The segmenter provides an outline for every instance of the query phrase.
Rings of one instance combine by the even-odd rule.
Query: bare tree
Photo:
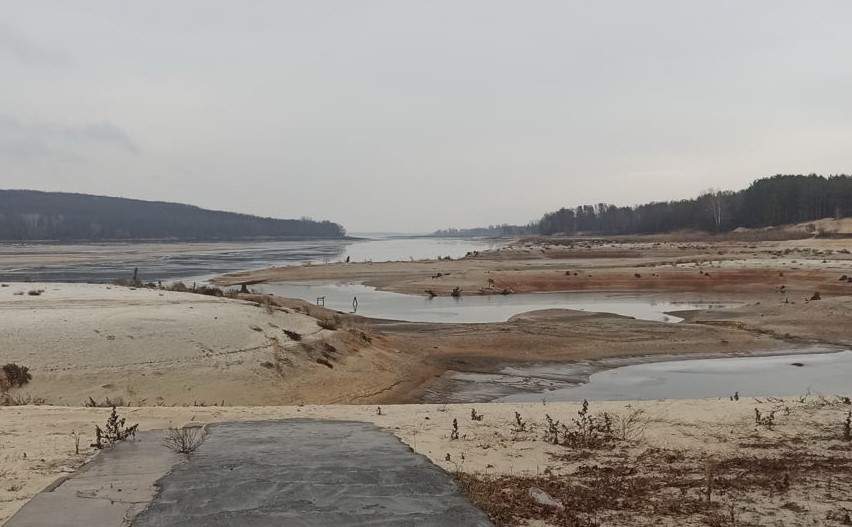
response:
[[[701,194],[700,199],[705,200],[709,213],[710,213],[714,229],[718,232],[722,230],[723,220],[725,219],[724,215],[725,203],[727,197],[729,193],[724,192],[718,189],[709,188]]]

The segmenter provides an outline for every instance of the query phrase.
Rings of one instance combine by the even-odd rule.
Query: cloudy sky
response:
[[[449,226],[465,227],[499,223],[524,223],[558,207],[599,202],[626,204],[694,196],[706,188],[740,189],[756,178],[779,173],[850,173],[852,163],[852,2],[767,0],[526,1],[476,0],[222,1],[0,0],[0,187],[69,191],[191,203],[205,207],[279,217],[309,217],[338,220],[351,231],[427,231]]]

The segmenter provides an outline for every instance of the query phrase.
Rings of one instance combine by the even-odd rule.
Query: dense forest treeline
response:
[[[15,241],[40,240],[72,241],[97,240],[229,240],[265,238],[340,238],[346,235],[344,228],[334,222],[305,219],[275,219],[242,214],[208,210],[189,205],[80,194],[21,190],[0,190],[0,240]]]
[[[470,237],[474,236],[483,237],[504,237],[529,235],[538,233],[538,223],[532,223],[524,226],[504,224],[500,225],[491,225],[487,227],[471,228],[451,228],[435,231],[432,236],[447,237]]]
[[[640,234],[664,233],[679,230],[698,230],[712,232],[730,231],[740,227],[755,228],[806,222],[824,218],[852,216],[852,176],[842,175],[825,177],[812,174],[807,176],[799,175],[780,175],[756,180],[748,188],[738,191],[709,190],[696,198],[665,202],[654,202],[636,206],[616,206],[604,203],[562,209],[545,214],[538,223],[538,233],[546,235],[559,233]]]

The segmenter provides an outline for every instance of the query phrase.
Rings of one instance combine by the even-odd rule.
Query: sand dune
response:
[[[15,395],[27,395],[60,405],[81,405],[87,400],[119,399],[135,405],[210,404],[286,404],[300,401],[304,397],[313,402],[350,402],[362,399],[368,401],[371,393],[399,385],[398,371],[406,369],[408,358],[381,348],[381,339],[368,343],[359,332],[323,329],[317,319],[299,311],[248,301],[158,290],[84,284],[43,284],[29,283],[0,288],[0,340],[3,344],[1,360],[29,366],[35,380]],[[26,292],[41,290],[41,294],[33,297]]]

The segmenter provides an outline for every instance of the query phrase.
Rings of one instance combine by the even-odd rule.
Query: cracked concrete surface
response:
[[[85,527],[150,527],[240,526],[251,527],[288,525],[345,527],[365,525],[394,526],[491,526],[485,514],[462,497],[451,477],[424,456],[415,453],[392,434],[370,423],[300,419],[289,420],[210,424],[206,441],[190,458],[174,454],[162,446],[163,431],[143,432],[133,441],[124,442],[102,453],[77,473],[37,495],[6,523],[8,527],[62,526]]]
[[[132,522],[132,527],[255,526],[278,526],[283,525],[344,527],[360,525],[403,526],[491,526],[484,513],[460,496],[456,485],[448,475],[424,456],[414,453],[395,436],[369,423],[295,419],[289,420],[211,425],[205,442],[191,458],[158,483],[162,489],[150,506]]]
[[[120,526],[144,508],[154,496],[156,481],[183,460],[183,456],[174,454],[162,446],[163,431],[138,432],[135,440],[124,441],[103,452],[71,476],[62,478],[34,497],[6,523],[6,527],[35,527],[58,526],[115,527]]]

